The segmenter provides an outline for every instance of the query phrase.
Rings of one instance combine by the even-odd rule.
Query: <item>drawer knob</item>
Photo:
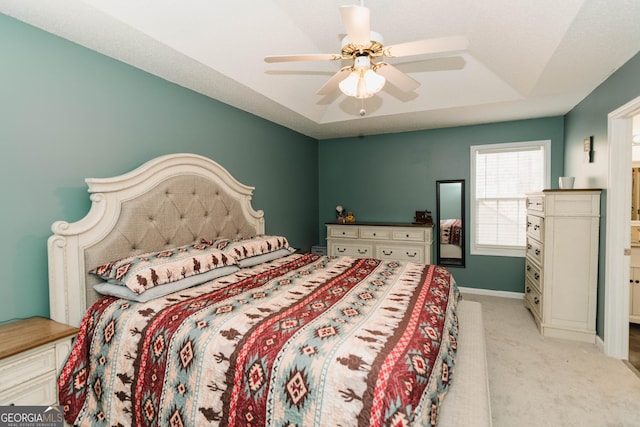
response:
[[[534,230],[538,230],[539,229],[539,225],[535,225],[534,228]]]
[[[342,253],[344,253],[346,250],[346,248],[336,248],[337,252]]]
[[[394,252],[392,250],[387,252],[388,251],[384,250],[382,251],[384,255],[389,256]]]
[[[376,233],[374,231],[373,236],[376,236]]]
[[[358,253],[361,254],[366,254],[367,252],[367,250],[365,249],[358,249]]]
[[[531,291],[531,289],[528,285],[526,288],[526,293],[530,293]]]
[[[418,252],[413,252],[415,253],[411,254],[408,252],[406,252],[406,255],[411,258],[412,258],[416,257],[417,253]]]
[[[531,244],[527,244],[527,249],[532,249],[532,245]]]
[[[534,274],[534,277],[537,281],[540,277],[539,273],[535,273],[537,274]]]
[[[409,238],[410,236],[411,235],[407,234],[406,237]]]
[[[535,252],[536,255],[540,255],[540,250],[538,249],[536,249]]]
[[[531,271],[531,266],[529,265],[527,265],[526,268],[527,271]]]
[[[534,302],[536,305],[539,304],[540,301],[538,297],[534,297]]]

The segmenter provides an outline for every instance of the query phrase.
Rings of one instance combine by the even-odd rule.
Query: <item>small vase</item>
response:
[[[575,179],[576,178],[571,176],[569,177],[559,177],[559,188],[562,189],[573,189]]]

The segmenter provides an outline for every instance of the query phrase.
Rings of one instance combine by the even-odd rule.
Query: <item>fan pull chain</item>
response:
[[[361,108],[359,112],[360,116],[363,117],[366,115],[366,111],[364,107],[364,99],[365,98],[361,99]]]

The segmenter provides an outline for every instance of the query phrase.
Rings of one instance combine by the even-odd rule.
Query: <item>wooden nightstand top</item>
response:
[[[34,317],[15,321],[0,326],[0,360],[48,343],[76,334],[78,332],[78,328],[67,325],[48,319],[40,317]]]

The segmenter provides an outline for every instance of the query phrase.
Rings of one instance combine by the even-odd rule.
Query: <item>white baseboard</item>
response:
[[[460,292],[462,293],[482,295],[498,297],[518,299],[524,299],[524,293],[507,291],[501,291],[484,289],[476,288],[463,287],[459,287]]]

